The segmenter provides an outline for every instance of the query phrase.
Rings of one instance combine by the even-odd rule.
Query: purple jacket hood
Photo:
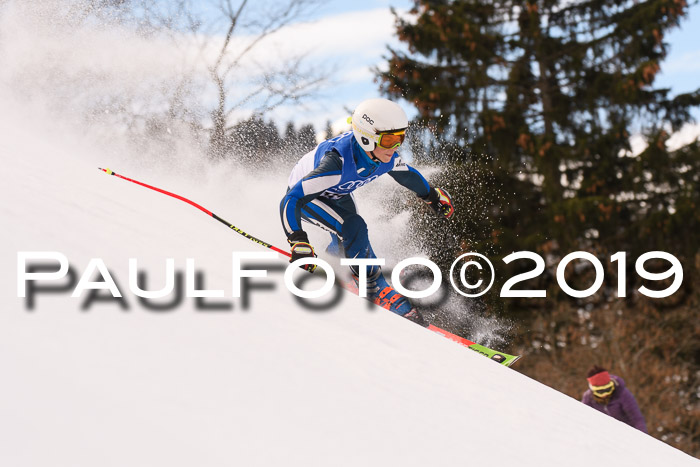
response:
[[[614,382],[616,387],[610,399],[605,404],[597,402],[589,388],[583,395],[582,402],[587,405],[595,409],[646,433],[647,429],[645,420],[633,395],[626,387],[624,380],[619,376],[611,374],[611,378]]]

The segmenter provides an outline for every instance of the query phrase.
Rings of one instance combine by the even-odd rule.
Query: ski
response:
[[[470,340],[447,331],[434,325],[430,324],[426,329],[441,335],[446,338],[480,354],[504,366],[510,367],[522,357],[519,355],[514,355],[494,350],[485,346],[476,343]],[[340,285],[347,290],[359,296],[357,288],[354,283],[349,283],[340,281]],[[367,298],[364,299],[383,309],[387,309]]]
[[[522,357],[519,355],[513,355],[491,349],[485,346],[478,344],[467,339],[449,332],[431,324],[427,329],[442,335],[447,338],[476,352],[507,367],[511,366]]]
[[[121,175],[108,168],[99,168],[99,170],[105,173],[166,195],[187,203],[203,212],[241,235],[257,244],[282,254],[288,257],[292,257],[290,253],[261,240],[245,232],[238,227],[232,224],[200,205],[182,196],[142,182]],[[427,329],[442,335],[447,338],[481,354],[505,366],[510,366],[521,357],[496,351],[444,330],[433,325],[429,325]],[[353,284],[348,284],[341,281],[340,284],[346,289],[358,295],[357,287]],[[369,300],[377,306],[381,306]]]

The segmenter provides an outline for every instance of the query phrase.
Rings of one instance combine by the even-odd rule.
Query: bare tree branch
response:
[[[228,47],[241,15],[248,1],[249,0],[243,0],[235,13],[233,10],[230,0],[226,0],[226,4],[227,8],[223,9],[224,13],[227,15],[230,22],[228,30],[225,36],[224,41],[219,54],[214,64],[211,68],[212,72],[218,69],[226,55]]]
[[[188,113],[183,99],[198,85],[204,86],[204,98],[187,104],[200,107],[208,104],[211,121],[210,142],[214,152],[225,153],[234,117],[239,110],[247,109],[260,116],[283,104],[297,103],[312,96],[327,78],[328,73],[319,73],[318,69],[305,71],[303,67],[306,55],[285,56],[270,65],[268,52],[255,56],[277,32],[302,18],[311,6],[322,4],[321,0],[248,1],[243,0],[87,0],[101,6],[105,5],[131,14],[130,21],[143,37],[158,36],[169,38],[173,45],[173,53],[182,55],[184,73],[181,83],[171,83],[170,89],[163,89],[163,97],[167,100],[168,115]]]

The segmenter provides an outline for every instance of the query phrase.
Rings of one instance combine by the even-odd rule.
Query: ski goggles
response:
[[[606,384],[601,386],[597,386],[589,385],[590,388],[594,395],[600,398],[604,398],[610,395],[614,390],[615,386],[612,380]]]
[[[405,128],[404,130],[382,133],[378,133],[378,140],[377,145],[384,149],[394,149],[399,147],[403,142],[405,138]]]

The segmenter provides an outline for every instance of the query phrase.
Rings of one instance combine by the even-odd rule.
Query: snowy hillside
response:
[[[347,293],[331,311],[313,312],[301,307],[285,288],[279,271],[253,281],[273,288],[252,291],[249,309],[232,296],[232,252],[267,252],[184,203],[101,173],[96,167],[108,167],[139,180],[183,194],[253,234],[282,247],[285,243],[276,206],[287,185],[284,172],[256,176],[229,165],[207,167],[188,140],[171,152],[157,153],[119,137],[120,129],[88,124],[73,115],[62,94],[68,91],[35,78],[32,57],[0,40],[0,50],[7,66],[0,73],[0,219],[0,299],[0,465],[15,467],[96,467],[277,465],[324,466],[392,465],[549,466],[635,465],[698,466],[698,460],[579,403],[512,370],[504,367],[388,312],[368,310],[365,302]],[[70,297],[77,284],[57,279],[54,291],[38,290],[31,310],[27,300],[18,297],[18,252],[58,252],[66,258],[78,282],[92,259],[100,258],[123,296],[121,301],[99,299],[110,296],[107,290]],[[177,306],[154,311],[141,304],[129,287],[129,258],[135,258],[149,281],[142,287],[157,291],[165,284],[165,260],[173,258],[176,271],[184,275],[187,258],[193,259],[205,282],[200,288],[223,291],[224,298],[206,298],[207,310],[187,297]],[[383,251],[391,251],[393,226],[390,219],[376,229],[376,242]],[[380,216],[379,206],[369,206],[369,216]],[[98,272],[84,279],[105,283]],[[78,64],[83,60],[76,54],[66,57]]]
[[[2,116],[2,312],[0,316],[0,464],[9,466],[282,465],[552,465],[591,466],[603,459],[618,465],[698,465],[697,460],[544,386],[386,312],[368,312],[363,301],[347,295],[333,311],[316,313],[300,308],[275,276],[276,290],[254,293],[249,311],[230,297],[231,251],[259,251],[256,246],[183,203],[98,172],[97,164],[124,168],[125,173],[186,194],[252,231],[282,245],[274,193],[284,180],[255,180],[232,173],[217,176],[205,171],[165,175],[118,156],[61,125],[44,126],[36,116],[29,118],[20,106],[7,105]],[[18,251],[58,251],[65,255],[80,277],[90,258],[101,258],[120,287],[130,308],[126,312],[113,302],[96,302],[81,312],[82,298],[71,298],[68,292],[37,295],[34,312],[16,295]],[[191,298],[170,312],[155,312],[140,306],[128,288],[128,258],[136,257],[157,290],[163,282],[165,258],[175,258],[176,270],[183,271],[186,258],[194,258],[198,269],[204,271],[207,289],[225,289],[227,298],[215,300],[234,305],[229,311],[198,311]]]

